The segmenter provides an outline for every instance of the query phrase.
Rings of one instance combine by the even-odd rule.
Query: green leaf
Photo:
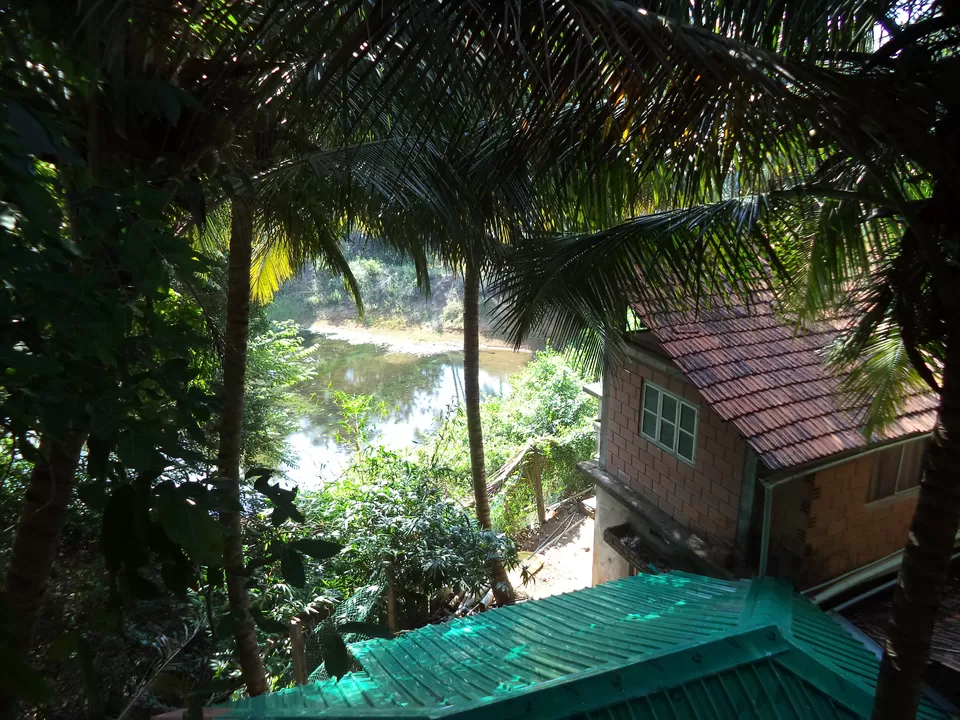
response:
[[[108,498],[106,484],[102,482],[95,481],[78,485],[76,492],[81,501],[93,510],[102,511],[106,508]]]
[[[290,547],[285,548],[281,556],[281,572],[285,580],[291,585],[298,588],[304,587],[306,583],[305,567],[301,555]]]
[[[141,472],[157,468],[161,468],[167,463],[161,454],[157,452],[153,442],[142,434],[126,431],[119,434],[116,451],[119,458],[126,467]]]
[[[338,633],[325,633],[322,637],[321,644],[321,648],[324,661],[324,666],[328,674],[334,677],[338,680],[348,672],[350,664],[349,652],[343,639]]]
[[[48,647],[48,657],[54,661],[62,661],[71,657],[77,652],[80,638],[80,633],[76,630],[65,633],[57,637]]]
[[[265,632],[275,634],[285,634],[289,632],[289,625],[264,613],[258,608],[251,608],[251,613],[257,627]]]
[[[14,100],[7,103],[7,119],[14,130],[20,137],[29,151],[35,154],[56,154],[57,151],[45,127],[39,122],[35,116],[22,105]]]
[[[196,563],[207,565],[218,565],[222,564],[223,548],[223,538],[219,523],[202,508],[188,501],[180,495],[177,488],[171,485],[164,485],[159,488],[158,497],[158,515],[159,521],[170,539],[179,544]]]
[[[41,705],[48,703],[50,696],[49,689],[42,674],[25,663],[21,657],[5,648],[0,646],[0,666],[3,670],[0,674],[0,687],[15,698],[31,704]]]
[[[251,560],[244,569],[244,574],[249,577],[256,570],[274,562],[279,559],[279,555],[273,554]]]
[[[304,538],[289,543],[290,546],[314,559],[319,560],[327,559],[336,556],[342,549],[342,545],[328,541],[318,539]]]
[[[161,565],[161,576],[166,587],[174,594],[182,597],[186,595],[193,579],[193,569],[188,565],[181,563],[168,563]]]
[[[177,125],[180,119],[182,109],[186,107],[191,108],[199,107],[197,101],[188,93],[161,79],[153,78],[139,78],[126,82],[126,95],[130,102],[141,110],[160,117],[165,117],[173,126]]]
[[[160,590],[156,584],[133,571],[123,573],[122,579],[129,592],[135,599],[146,600],[152,599],[161,595]]]
[[[95,608],[91,613],[91,623],[94,628],[105,633],[115,633],[120,631],[122,622],[122,615],[115,609],[107,607],[100,608]]]
[[[124,565],[129,568],[143,567],[148,560],[146,537],[148,523],[144,500],[131,485],[121,485],[113,491],[106,505],[102,518],[100,544],[109,570],[116,571]]]
[[[392,639],[395,635],[389,628],[376,624],[360,622],[346,622],[337,627],[338,632],[342,634],[358,634],[370,637]]]

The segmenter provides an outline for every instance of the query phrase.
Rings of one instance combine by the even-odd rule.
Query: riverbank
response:
[[[463,340],[462,331],[437,331],[427,326],[413,326],[400,328],[377,326],[366,326],[356,322],[347,321],[335,323],[320,319],[309,326],[309,332],[356,345],[378,345],[390,353],[426,356],[462,351]],[[514,351],[513,346],[501,339],[480,333],[480,350],[501,350]],[[532,349],[524,346],[515,352],[530,354]]]

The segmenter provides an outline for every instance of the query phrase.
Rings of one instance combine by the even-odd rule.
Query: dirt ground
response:
[[[529,532],[518,540],[518,549],[523,559],[520,567],[511,573],[510,578],[517,592],[517,600],[536,599],[590,587],[592,575],[594,520],[582,512],[578,501],[568,500],[559,506],[543,526]],[[523,583],[523,567],[533,576]]]

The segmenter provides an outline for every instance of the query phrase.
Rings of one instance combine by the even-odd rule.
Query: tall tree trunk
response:
[[[947,348],[937,422],[925,461],[916,510],[912,521],[895,592],[872,717],[876,720],[901,720],[916,718],[931,645],[935,618],[960,522],[960,332],[953,330],[947,338]]]
[[[464,393],[472,479],[477,517],[481,527],[491,529],[490,505],[487,492],[483,440],[480,411],[479,372],[479,294],[480,282],[478,270],[468,262],[464,278],[464,340],[463,344],[464,358]],[[513,602],[514,593],[502,562],[498,560],[490,560],[490,568],[494,594],[500,605]]]
[[[78,431],[68,431],[63,439],[54,439],[46,435],[41,439],[38,458],[33,468],[13,543],[8,571],[4,588],[4,603],[13,621],[7,647],[10,654],[26,662],[56,553],[61,530],[64,524],[81,451],[87,435]],[[3,693],[0,697],[0,718],[15,717],[15,699]]]
[[[253,208],[250,199],[238,197],[233,200],[228,273],[227,311],[223,368],[223,399],[218,458],[219,481],[226,494],[238,504],[240,497],[241,436],[250,309],[250,283],[253,223]],[[250,610],[250,597],[245,585],[247,578],[243,575],[244,559],[240,513],[221,510],[220,517],[224,533],[224,563],[230,611],[235,621],[235,636],[237,656],[248,693],[253,696],[267,692],[266,676],[259,650],[255,626]]]

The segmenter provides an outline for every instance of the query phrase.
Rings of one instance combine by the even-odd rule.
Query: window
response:
[[[869,502],[879,500],[911,489],[918,486],[922,471],[922,465],[927,445],[927,439],[922,439],[877,452],[873,464]]]
[[[652,442],[689,463],[693,464],[695,451],[698,412],[695,406],[653,384],[645,382],[643,386],[643,397],[640,422],[641,435]]]

